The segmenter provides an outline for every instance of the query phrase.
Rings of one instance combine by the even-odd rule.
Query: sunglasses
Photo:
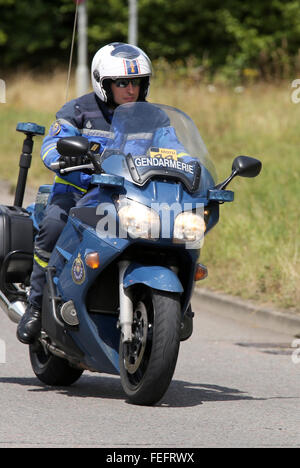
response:
[[[122,78],[114,80],[113,81],[117,87],[121,88],[125,88],[131,83],[133,87],[135,87],[140,86],[141,82],[141,78],[133,78],[131,79]]]

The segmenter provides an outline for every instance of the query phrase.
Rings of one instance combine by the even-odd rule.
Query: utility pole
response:
[[[77,59],[76,80],[76,85],[77,97],[87,93],[89,86],[89,71],[87,63],[88,58],[87,47],[87,0],[78,0],[78,55]]]
[[[138,0],[129,0],[129,19],[128,36],[128,40],[129,44],[136,45],[137,45],[138,41],[138,4],[137,6]]]

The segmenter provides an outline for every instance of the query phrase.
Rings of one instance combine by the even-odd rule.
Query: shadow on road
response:
[[[0,383],[13,384],[21,385],[27,387],[27,391],[32,392],[56,392],[57,394],[75,398],[97,398],[123,400],[126,401],[126,397],[123,391],[119,377],[103,376],[95,376],[86,374],[81,377],[80,380],[70,387],[52,387],[44,385],[35,377],[24,378],[10,377],[6,377],[0,378]],[[163,399],[155,406],[172,408],[197,406],[207,402],[219,402],[239,400],[263,400],[266,398],[254,398],[237,389],[208,384],[194,383],[185,381],[173,380]]]
[[[27,387],[27,391],[32,392],[55,392],[60,395],[64,395],[72,397],[91,398],[126,399],[120,381],[119,377],[107,377],[84,374],[76,383],[71,386],[47,386],[34,377],[23,378],[13,377],[0,377],[0,384],[5,383],[21,385]]]
[[[214,402],[221,401],[219,402],[239,400],[263,400],[263,398],[255,398],[250,396],[239,390],[222,386],[209,384],[195,383],[185,381],[173,380],[168,391],[159,404],[160,406],[175,407],[185,407],[201,405],[205,402]]]

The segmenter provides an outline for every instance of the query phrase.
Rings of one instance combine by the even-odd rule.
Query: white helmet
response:
[[[144,101],[148,93],[152,71],[151,62],[148,56],[138,47],[128,44],[116,42],[100,48],[93,58],[91,69],[91,76],[93,88],[96,94],[102,101],[106,102],[113,98],[110,89],[109,81],[105,82],[105,80],[121,78],[142,77],[146,77],[142,82],[138,100]]]

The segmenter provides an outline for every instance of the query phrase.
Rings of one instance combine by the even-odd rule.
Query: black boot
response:
[[[29,305],[26,310],[19,323],[17,329],[17,337],[19,341],[25,344],[32,344],[38,336],[41,329],[41,311],[32,307],[33,306]]]

